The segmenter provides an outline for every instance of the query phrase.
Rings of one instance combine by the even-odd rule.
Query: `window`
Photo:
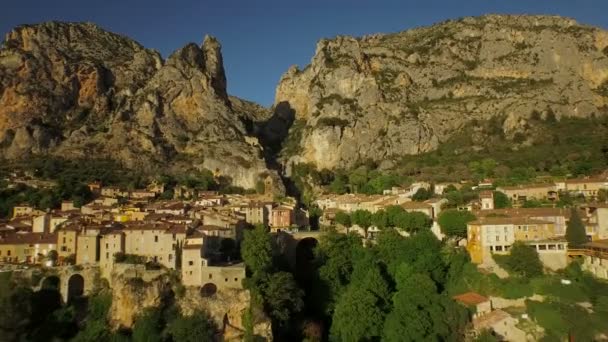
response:
[[[7,252],[7,256],[11,256],[11,250],[8,250]]]
[[[234,281],[237,282],[238,280],[238,278],[234,278]]]
[[[503,251],[503,247],[501,246],[496,246],[495,248],[497,252],[501,251],[499,252]]]
[[[193,266],[194,262],[193,261],[189,261],[188,264],[189,266]]]
[[[158,236],[154,236],[154,242],[158,242]]]
[[[109,259],[109,254],[110,253],[106,252],[106,259]]]
[[[228,278],[225,278],[225,282],[228,282]]]
[[[177,240],[176,239],[176,235],[174,232],[172,235],[173,241]]]
[[[106,244],[106,249],[110,248],[109,247],[109,244],[107,242]]]
[[[490,248],[490,251],[494,251],[494,247],[492,246],[488,247]]]
[[[495,239],[496,239],[497,242],[500,241],[500,236],[496,235]]]
[[[538,249],[541,250],[547,250],[547,245],[538,245]]]
[[[169,254],[168,257],[168,261],[172,261],[172,254]]]
[[[212,279],[212,274],[209,274],[209,279]]]
[[[65,245],[66,242],[66,237],[62,237],[64,238],[62,240]]]

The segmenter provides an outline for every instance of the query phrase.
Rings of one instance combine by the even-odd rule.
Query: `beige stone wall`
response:
[[[216,285],[218,290],[227,289],[243,289],[242,281],[245,277],[245,268],[244,264],[224,267],[210,266],[205,266],[201,268],[202,281],[202,285],[208,283],[212,283]]]
[[[62,230],[58,232],[57,250],[59,258],[64,258],[72,254],[76,254],[77,238],[77,232],[72,230]]]
[[[564,251],[539,251],[539,256],[542,263],[544,267],[548,268],[554,271],[558,270],[563,269],[568,265],[568,260],[567,253],[564,249]]]
[[[608,280],[608,260],[599,258],[598,257],[584,256],[584,262],[582,266],[583,270],[591,272],[595,277]]]
[[[182,252],[182,282],[184,286],[194,286],[198,287],[202,286],[201,271],[204,264],[204,260],[201,256],[201,250],[198,248],[195,249],[191,248],[185,248]]]
[[[151,260],[155,260],[168,268],[174,269],[176,256],[175,255],[174,244],[185,239],[185,234],[176,234],[175,239],[172,234],[167,234],[162,230],[125,230],[125,253],[130,254],[134,254],[144,256]]]
[[[107,234],[109,235],[104,235],[100,242],[100,265],[101,273],[103,278],[109,279],[112,271],[115,266],[114,257],[115,253],[124,253],[125,251],[124,235],[120,234]]]
[[[98,251],[97,235],[91,235],[79,235],[77,238],[76,263],[79,264],[89,264],[97,262],[96,258]]]
[[[601,239],[608,239],[608,208],[597,208],[596,212],[596,216],[598,227],[598,238]]]

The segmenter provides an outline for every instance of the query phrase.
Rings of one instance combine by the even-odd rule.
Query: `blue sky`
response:
[[[556,14],[575,18],[582,23],[608,28],[608,1],[602,0],[442,0],[407,1],[385,0],[366,1],[358,0],[310,0],[306,1],[270,0],[218,0],[214,1],[176,0],[108,0],[104,1],[70,0],[6,0],[0,13],[0,31],[7,32],[15,25],[53,20],[95,22],[108,30],[129,36],[147,47],[159,50],[165,57],[173,51],[189,42],[201,43],[205,34],[215,35],[222,43],[229,93],[267,105],[272,105],[276,85],[281,75],[293,64],[304,66],[311,60],[317,40],[341,34],[358,35],[382,32],[395,32],[414,27],[428,25],[447,19],[492,13],[511,14]]]

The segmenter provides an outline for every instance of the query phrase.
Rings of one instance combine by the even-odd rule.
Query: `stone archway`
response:
[[[84,296],[85,284],[84,277],[77,273],[70,276],[68,280],[67,289],[67,301],[68,303],[75,299]]]
[[[206,283],[201,287],[200,292],[201,297],[205,297],[203,298],[214,296],[217,291],[217,286],[213,283]]]

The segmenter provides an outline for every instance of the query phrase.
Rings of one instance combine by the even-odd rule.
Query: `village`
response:
[[[448,239],[439,222],[442,211],[449,210],[471,213],[476,219],[467,222],[465,237],[455,242],[468,250],[471,261],[485,272],[505,276],[505,271],[495,262],[493,255],[507,255],[514,243],[522,242],[535,249],[545,269],[555,271],[565,268],[573,258],[582,259],[582,268],[600,279],[608,279],[608,203],[598,201],[599,194],[608,190],[608,178],[586,178],[539,184],[495,187],[490,179],[470,187],[478,194],[476,199],[447,210],[446,188],[459,189],[466,185],[459,183],[443,183],[415,182],[406,188],[394,187],[379,195],[349,194],[327,194],[319,196],[314,203],[319,214],[316,218],[290,197],[273,198],[271,194],[227,194],[179,186],[174,189],[174,200],[158,199],[165,189],[163,184],[154,181],[144,189],[127,190],[94,182],[87,184],[95,199],[79,208],[71,201],[63,201],[60,208],[45,211],[26,205],[15,206],[10,219],[0,224],[0,260],[3,269],[17,269],[42,265],[46,267],[70,265],[97,266],[102,277],[109,279],[117,265],[133,263],[145,264],[147,268],[165,268],[179,272],[183,286],[200,288],[208,296],[225,289],[242,289],[247,270],[240,258],[239,250],[245,231],[261,224],[272,233],[291,234],[311,231],[311,220],[317,220],[320,232],[333,229],[340,233],[355,233],[360,235],[366,244],[373,244],[383,227],[340,222],[336,216],[364,211],[371,215],[395,207],[407,213],[421,213],[430,223],[430,229],[438,239]],[[514,326],[518,321],[487,298],[476,293],[465,293],[453,298],[467,306],[479,306],[473,320],[476,331],[489,328],[503,336],[524,333]],[[588,243],[570,249],[565,234],[572,210],[555,205],[561,194],[576,197],[582,201],[577,210],[584,224]],[[495,194],[508,198],[509,208],[496,208]],[[531,200],[542,201],[550,205],[530,208],[522,204]],[[416,196],[420,191],[427,192],[430,198],[421,201]],[[399,233],[407,237],[410,232],[400,229]]]

